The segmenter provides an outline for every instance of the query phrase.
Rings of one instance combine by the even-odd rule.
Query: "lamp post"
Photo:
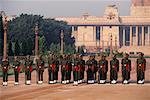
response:
[[[62,56],[64,52],[64,34],[62,29],[61,31],[61,35],[60,33],[61,41],[61,51],[60,52]]]
[[[7,24],[8,24],[7,20],[7,16],[5,16],[5,19],[3,24],[4,30],[4,42],[3,55],[3,60],[6,60],[7,54]]]

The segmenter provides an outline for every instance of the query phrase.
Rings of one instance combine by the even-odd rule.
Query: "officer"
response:
[[[25,65],[24,63],[25,67],[25,83],[26,85],[30,85],[31,83],[31,77],[32,67],[33,61],[31,60],[29,55],[28,55],[25,60]]]
[[[92,56],[92,62],[94,66],[94,81],[96,82],[97,71],[98,69],[97,65],[97,61],[95,60],[95,56]]]
[[[146,60],[143,56],[145,55],[143,53],[139,53],[139,56],[137,60],[137,83],[140,84],[144,84],[145,75],[146,65]]]
[[[99,70],[98,68],[99,76],[99,83],[104,84],[106,82],[108,69],[108,61],[106,60],[106,56],[102,55],[102,57],[100,61],[99,62]]]
[[[126,53],[124,56],[124,58],[123,58],[121,63],[122,65],[122,83],[124,84],[128,84],[129,82],[130,77],[131,65],[131,61],[129,58],[128,60],[129,54]]]
[[[54,75],[54,83],[57,83],[58,79],[59,66],[59,60],[57,56],[55,54],[54,56],[54,63],[56,67],[55,66]]]
[[[83,60],[83,56],[81,55],[80,54],[79,66],[80,64],[79,68],[80,66],[79,70],[80,68],[80,72],[79,81],[80,83],[84,82],[84,77],[85,65],[85,60]]]
[[[7,84],[8,80],[8,75],[9,61],[7,56],[6,58],[2,60],[2,64],[1,64],[3,72],[3,86],[7,86],[8,82]]]
[[[41,84],[43,83],[43,79],[44,65],[45,63],[42,57],[42,55],[40,55],[36,61],[36,68],[38,80],[38,82],[36,83]]]
[[[19,78],[20,68],[20,64],[21,64],[17,56],[16,57],[15,55],[13,64],[14,72],[15,80],[14,85],[18,85],[19,83]]]
[[[90,84],[94,83],[94,67],[92,59],[93,59],[91,55],[89,58],[89,61],[88,59],[86,63],[87,67],[87,71],[86,69],[87,73],[87,83]]]
[[[70,83],[71,77],[72,65],[72,60],[71,55],[67,55],[67,59],[66,70],[66,83]]]
[[[116,57],[116,56],[115,54],[110,62],[110,83],[115,84],[116,84],[118,77],[119,65],[119,61]]]

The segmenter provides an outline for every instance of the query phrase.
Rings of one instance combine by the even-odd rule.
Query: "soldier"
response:
[[[16,57],[15,55],[13,64],[14,72],[15,76],[14,74],[15,78],[15,80],[14,85],[18,85],[19,83],[19,78],[18,80],[20,71],[20,65],[21,63],[19,61],[17,56]]]
[[[88,61],[86,62],[87,68],[87,83],[91,83],[89,84],[94,83],[94,65],[92,59],[93,59],[92,56],[90,56]]]
[[[119,61],[116,57],[116,55],[114,55],[112,60],[110,62],[110,83],[115,84],[116,84],[118,77],[119,65]]]
[[[73,64],[72,63],[73,67],[73,75],[74,85],[78,85],[78,81],[79,79],[78,78],[79,74],[78,76],[79,72],[79,55],[74,55]]]
[[[79,70],[80,68],[80,75],[79,78],[80,76],[79,81],[80,83],[84,82],[84,77],[85,65],[85,60],[83,60],[83,56],[81,54],[80,59],[79,66],[80,64],[79,68],[80,66]]]
[[[72,65],[72,59],[70,55],[68,55],[67,58],[66,71],[66,83],[70,83],[71,77]]]
[[[56,66],[56,67],[54,71],[54,83],[57,83],[58,79],[59,66],[59,61],[57,56],[55,54],[54,56],[54,63]]]
[[[61,76],[61,82],[64,84],[68,83],[67,82],[67,69],[68,69],[67,65],[68,67],[67,62],[67,58],[65,54],[64,56],[62,56],[60,57],[61,61],[61,74],[62,78]]]
[[[142,53],[141,54],[140,52],[139,57],[137,60],[137,83],[140,84],[144,84],[145,75],[146,65],[146,60],[143,56],[145,55]]]
[[[43,79],[44,65],[45,63],[42,57],[42,55],[40,55],[36,61],[36,68],[38,80],[37,82],[38,84],[42,84],[43,83]]]
[[[121,63],[122,65],[122,79],[123,77],[122,83],[126,84],[130,83],[128,82],[130,78],[131,64],[131,60],[127,58],[130,56],[126,53],[124,56],[124,58],[123,58]]]
[[[97,71],[98,70],[97,65],[97,61],[95,60],[95,56],[92,56],[92,62],[94,66],[94,81],[96,81]]]
[[[7,86],[8,78],[8,70],[9,64],[8,57],[5,58],[7,59],[3,59],[2,62],[1,67],[2,65],[3,75],[3,86]]]
[[[25,65],[24,63],[25,67],[25,83],[26,85],[30,85],[31,83],[31,77],[32,67],[33,61],[31,60],[29,55],[28,55],[25,60]]]
[[[99,83],[104,84],[106,82],[108,69],[108,61],[106,60],[106,56],[103,55],[100,61],[99,62],[99,70],[98,68],[99,75]]]

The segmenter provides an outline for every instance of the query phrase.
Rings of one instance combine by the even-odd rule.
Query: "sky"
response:
[[[0,10],[1,10],[5,11],[7,15],[20,15],[21,13],[34,14],[39,14],[45,17],[53,17],[70,16],[79,16],[83,15],[83,13],[87,12],[91,15],[96,16],[102,16],[104,15],[104,11],[107,6],[111,4],[116,4],[119,10],[120,15],[124,16],[130,14],[130,10],[131,0],[0,0]]]

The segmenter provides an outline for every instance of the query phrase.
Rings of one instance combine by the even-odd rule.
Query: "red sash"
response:
[[[145,71],[145,65],[143,64],[138,64],[138,69],[142,69],[142,71]]]
[[[69,66],[67,65],[65,65],[66,70],[68,71],[69,70]]]
[[[20,66],[16,66],[15,69],[16,71],[20,72],[21,68],[20,70]]]
[[[3,67],[3,72],[7,72],[8,71],[8,67]]]
[[[26,70],[30,69],[29,70],[31,73],[32,71],[32,66],[27,66]]]
[[[78,66],[74,66],[74,71],[79,71],[79,67]]]
[[[126,70],[129,71],[129,64],[125,64]]]
[[[105,67],[105,65],[102,65],[100,66],[103,72],[106,72]]]
[[[55,64],[50,65],[52,66],[52,71],[54,71],[56,66]]]

